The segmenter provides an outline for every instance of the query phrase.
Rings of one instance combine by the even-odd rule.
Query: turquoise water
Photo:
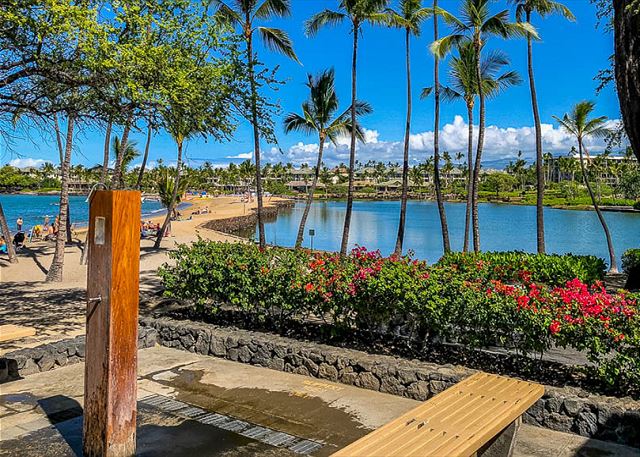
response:
[[[482,203],[479,207],[481,246],[482,250],[521,250],[534,252],[536,248],[536,226],[535,207]],[[545,208],[545,223],[547,252],[559,253],[593,254],[608,261],[605,237],[595,212]],[[383,254],[390,254],[395,246],[398,223],[399,201],[355,201],[350,236],[350,246],[361,245],[371,249],[380,249]],[[436,203],[411,200],[408,204],[407,223],[404,248],[413,250],[418,258],[436,261],[442,254],[441,232]],[[314,201],[306,229],[315,229],[314,248],[334,251],[339,249],[344,220],[345,202],[339,201]],[[618,259],[627,248],[640,247],[640,213],[605,212],[604,216],[611,231]],[[267,242],[287,246],[293,246],[304,205],[299,201],[294,208],[281,211],[276,220],[266,223]],[[465,205],[458,203],[447,203],[446,208],[453,250],[462,250]],[[310,238],[306,230],[304,246],[310,247]]]
[[[35,225],[44,223],[44,216],[49,216],[52,223],[59,211],[59,196],[55,195],[6,195],[0,195],[0,204],[1,202],[8,222],[10,231],[16,230],[16,221],[18,217],[22,217],[24,222],[23,230],[27,231]],[[88,221],[88,204],[86,201],[86,196],[69,196],[70,207],[71,223],[84,224]],[[142,204],[142,214],[155,215],[164,211],[161,204],[156,201],[144,201]]]

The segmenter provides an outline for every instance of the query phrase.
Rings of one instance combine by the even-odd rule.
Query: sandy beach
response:
[[[84,333],[85,296],[87,267],[80,262],[85,231],[77,231],[72,244],[66,247],[63,281],[59,283],[45,283],[44,279],[53,257],[54,242],[36,242],[29,244],[18,252],[19,264],[9,264],[5,255],[0,258],[0,322],[36,327],[37,337],[20,340],[20,347],[32,346],[53,340],[60,339],[60,335],[73,336]],[[191,206],[180,211],[183,220],[172,221],[171,236],[163,239],[161,249],[153,249],[153,239],[141,239],[140,275],[141,313],[149,306],[155,306],[160,286],[156,272],[159,266],[168,261],[167,253],[179,244],[193,242],[199,237],[210,240],[236,242],[246,242],[246,239],[205,228],[207,222],[250,215],[257,205],[256,201],[244,204],[239,196],[225,197],[195,198],[184,199]],[[285,199],[276,197],[265,198],[265,207],[272,207]],[[9,344],[0,344],[0,353],[14,348]],[[162,223],[164,216],[159,216],[150,220]],[[206,214],[199,214],[206,206],[210,211]]]

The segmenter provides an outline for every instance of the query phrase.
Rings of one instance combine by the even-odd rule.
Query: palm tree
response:
[[[156,249],[160,247],[162,239],[171,219],[173,211],[178,200],[179,190],[183,188],[181,182],[182,160],[182,155],[184,142],[197,135],[203,133],[205,127],[199,123],[198,119],[195,119],[178,107],[171,107],[164,112],[165,129],[172,137],[176,143],[177,147],[176,175],[171,200],[167,206],[167,213],[161,229],[158,233],[154,245]]]
[[[407,95],[407,106],[403,156],[402,183],[401,205],[398,230],[395,251],[396,254],[401,255],[404,237],[409,181],[409,146],[411,123],[412,103],[411,82],[410,49],[411,35],[419,36],[421,23],[432,14],[432,9],[421,7],[421,0],[401,0],[397,11],[393,10],[387,10],[389,17],[388,22],[391,26],[404,29],[405,33],[405,48]]]
[[[545,252],[544,225],[543,203],[544,195],[544,178],[541,123],[539,113],[533,68],[532,39],[531,35],[527,33],[527,45],[528,73],[534,120],[536,137],[536,171],[537,193],[536,213],[537,227],[537,250],[540,254]],[[531,19],[532,13],[537,13],[543,18],[554,13],[559,13],[572,22],[575,18],[569,9],[560,3],[550,0],[509,0],[515,7],[517,21],[531,24]]]
[[[476,66],[476,81],[482,81],[481,52],[486,42],[492,36],[500,36],[504,38],[530,35],[537,39],[537,34],[534,28],[528,23],[515,23],[509,22],[509,10],[504,10],[492,16],[489,7],[491,0],[463,0],[461,10],[461,20],[443,11],[438,12],[453,28],[451,34],[432,43],[431,48],[433,53],[440,57],[447,55],[452,49],[465,40],[470,40],[474,50]],[[482,84],[478,84],[479,114],[479,130],[475,161],[473,169],[472,210],[473,242],[475,251],[480,251],[480,243],[478,219],[478,187],[484,141],[486,116],[485,101],[485,95]]]
[[[136,141],[127,141],[124,145],[117,135],[115,136],[112,143],[112,154],[121,165],[122,172],[119,176],[120,182],[114,184],[117,188],[121,188],[123,184],[126,171],[134,159],[140,155],[139,151],[136,148]]]
[[[176,182],[169,169],[165,169],[160,172],[157,180],[156,185],[161,204],[169,211],[172,206],[174,191]],[[175,204],[179,204],[181,200],[181,196],[185,191],[188,183],[186,179],[180,179],[177,192],[175,192],[176,195]]]
[[[339,137],[351,133],[352,128],[351,119],[348,115],[351,108],[337,116],[336,115],[339,105],[334,83],[334,69],[329,69],[314,77],[308,74],[308,86],[310,90],[310,98],[302,104],[302,115],[295,113],[288,114],[284,121],[285,132],[300,131],[308,133],[317,133],[319,143],[317,159],[313,181],[309,191],[305,207],[299,227],[295,245],[296,249],[301,247],[304,235],[304,230],[321,170],[324,144],[327,138],[336,145]],[[372,110],[370,106],[363,102],[357,102],[356,111],[359,116],[369,114]],[[356,136],[360,141],[364,141],[364,135],[360,126],[356,124]]]
[[[610,233],[605,220],[600,210],[588,178],[583,152],[587,152],[583,143],[585,138],[589,136],[593,137],[602,138],[610,134],[610,130],[604,126],[607,120],[605,116],[598,117],[591,119],[589,118],[595,107],[595,103],[588,101],[582,101],[574,106],[571,113],[565,113],[562,118],[554,117],[565,130],[576,137],[580,161],[580,165],[584,181],[591,199],[593,205],[606,237],[610,260],[610,273],[618,273],[616,257]]]
[[[258,91],[255,70],[257,62],[257,56],[253,49],[253,35],[256,30],[259,34],[265,46],[272,50],[298,61],[294,51],[292,42],[287,34],[281,29],[258,26],[254,28],[254,21],[259,20],[267,20],[274,17],[286,17],[290,15],[290,0],[264,0],[260,3],[256,0],[234,0],[235,10],[221,0],[213,0],[218,6],[217,15],[221,20],[241,29],[246,43],[246,55],[251,93],[251,107],[250,120],[253,130],[257,204],[257,211],[259,238],[260,247],[264,248],[266,244],[263,215],[263,198],[260,155],[260,134],[258,110]]]
[[[136,184],[136,189],[140,190],[142,186],[142,183],[148,159],[150,144],[153,132],[153,125],[151,120],[149,118],[147,128],[147,135],[143,157],[142,164],[141,164]]]
[[[471,227],[471,222],[473,203],[472,199],[477,182],[473,178],[473,114],[476,97],[479,93],[476,71],[476,55],[473,43],[469,40],[463,40],[457,44],[457,55],[451,58],[449,76],[450,86],[441,88],[445,102],[457,99],[463,99],[467,108],[468,140],[467,151],[467,203],[465,215],[465,222],[463,252],[469,252],[469,235]],[[502,53],[495,51],[482,59],[481,67],[483,92],[486,97],[492,97],[511,86],[521,83],[519,75],[514,71],[509,71],[499,74],[502,68],[509,64],[509,59]],[[422,92],[422,97],[427,96],[433,89],[425,88]]]
[[[381,11],[388,5],[388,0],[340,0],[339,5],[340,11],[325,10],[315,15],[305,23],[306,35],[315,35],[321,27],[328,25],[335,25],[348,19],[351,23],[351,32],[353,36],[353,42],[351,91],[351,125],[356,125],[357,109],[357,98],[356,94],[357,82],[357,61],[358,39],[361,32],[361,28],[364,23],[379,24],[386,23],[388,16]],[[356,137],[356,129],[351,130],[350,155],[347,200],[345,219],[340,251],[341,255],[346,255],[348,243],[353,202]]]

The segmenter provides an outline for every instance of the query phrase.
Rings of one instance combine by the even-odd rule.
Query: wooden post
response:
[[[139,191],[95,191],[90,203],[90,217],[87,244],[89,251],[87,286],[86,350],[83,439],[83,451],[85,456],[108,457],[134,456],[136,447],[137,350],[140,238],[139,226],[141,214],[141,200]]]

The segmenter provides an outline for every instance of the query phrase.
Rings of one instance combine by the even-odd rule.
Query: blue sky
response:
[[[551,115],[562,115],[577,101],[589,99],[597,101],[597,114],[618,119],[619,109],[613,88],[607,88],[597,97],[595,93],[597,83],[593,79],[599,70],[605,68],[613,51],[612,36],[596,28],[595,7],[587,0],[565,0],[577,19],[573,24],[558,16],[543,20],[535,16],[533,21],[542,39],[534,45],[534,59],[541,117],[544,127],[544,149],[557,154],[565,153],[572,144],[571,138],[557,128]],[[336,72],[337,90],[343,106],[347,106],[350,95],[351,36],[347,24],[323,30],[314,38],[305,38],[302,23],[314,13],[325,8],[335,8],[337,0],[292,0],[293,15],[286,19],[273,21],[267,25],[284,28],[291,37],[303,66],[258,46],[259,58],[270,66],[280,65],[279,75],[287,84],[272,96],[280,102],[283,114],[277,121],[277,134],[282,152],[264,143],[262,147],[266,160],[300,163],[311,161],[317,148],[316,139],[300,134],[285,135],[281,127],[281,118],[289,111],[299,111],[300,103],[307,97],[306,75],[333,66]],[[359,146],[358,159],[364,162],[370,159],[398,161],[401,155],[405,114],[405,90],[404,36],[402,31],[365,26],[360,42],[358,72],[358,98],[368,101],[375,111],[361,121],[367,132],[368,143]],[[522,85],[511,89],[487,104],[487,122],[486,157],[489,161],[509,159],[521,149],[526,157],[532,156],[533,145],[532,118],[526,68],[526,40],[504,41],[495,37],[488,48],[499,48],[510,56],[513,68],[520,73],[524,81]],[[422,35],[412,41],[413,118],[410,160],[416,164],[432,154],[433,100],[419,100],[419,89],[433,84],[433,60],[428,48],[433,38],[431,20],[424,23]],[[223,144],[197,139],[186,146],[186,156],[193,166],[205,159],[219,165],[251,156],[252,148],[251,132],[247,124],[239,126],[233,142]],[[2,146],[0,162],[21,165],[37,164],[45,160],[57,162],[56,146],[50,137],[34,132],[20,132],[9,148]],[[441,116],[442,147],[453,155],[466,148],[466,107],[460,102],[442,105]],[[101,161],[104,134],[98,130],[86,127],[77,137],[73,162],[91,166]],[[151,143],[150,160],[173,161],[175,146],[168,135],[159,132]],[[327,164],[348,160],[347,142],[327,149]],[[459,0],[440,0],[440,7],[456,13]],[[134,132],[131,136],[142,149],[145,136],[144,132]],[[447,83],[447,61],[441,65],[441,82]],[[505,8],[507,1],[497,0],[492,7],[495,12]],[[603,146],[593,141],[591,147],[595,152]],[[441,24],[441,36],[447,32]]]

